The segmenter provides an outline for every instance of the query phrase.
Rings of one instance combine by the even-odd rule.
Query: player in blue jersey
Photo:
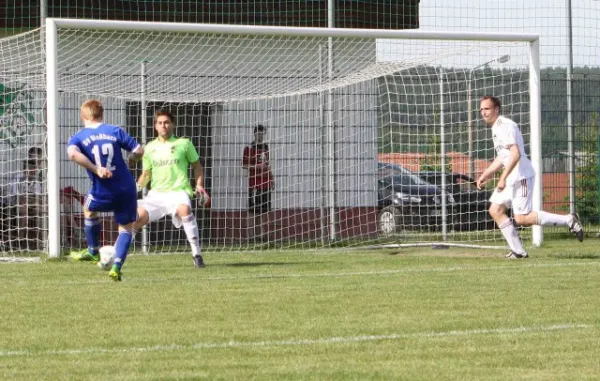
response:
[[[88,260],[96,262],[99,260],[100,226],[99,212],[113,212],[115,220],[118,225],[119,232],[115,245],[115,261],[108,275],[115,281],[121,281],[121,267],[125,261],[132,238],[131,230],[137,218],[137,190],[134,178],[121,152],[122,148],[131,153],[130,160],[139,160],[143,155],[144,151],[141,145],[123,130],[119,127],[103,123],[103,105],[97,100],[88,100],[81,105],[80,115],[85,127],[70,138],[67,149],[69,159],[85,168],[92,182],[91,188],[84,203],[85,235],[88,248],[78,252],[70,253],[74,260]]]

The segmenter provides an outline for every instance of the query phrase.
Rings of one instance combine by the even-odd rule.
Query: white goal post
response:
[[[529,144],[530,154],[536,173],[534,193],[534,210],[541,210],[542,204],[541,151],[541,108],[539,35],[530,33],[488,33],[448,32],[413,30],[376,30],[354,29],[255,26],[115,21],[47,18],[44,32],[46,44],[47,143],[48,251],[49,257],[59,257],[61,253],[60,159],[64,154],[64,148],[61,144],[59,127],[60,121],[59,105],[61,88],[60,75],[64,70],[59,59],[59,30],[100,31],[117,31],[125,33],[139,33],[140,37],[147,33],[172,33],[227,36],[252,37],[285,37],[292,38],[347,39],[405,41],[418,41],[457,42],[523,43],[528,46],[528,67],[524,69],[528,72],[527,86],[530,137]],[[319,83],[308,84],[306,88],[299,87],[291,88],[274,88],[271,93],[253,93],[254,89],[238,94],[240,98],[269,98],[291,94],[301,94],[308,90],[325,94],[338,87],[353,84],[357,77],[374,78],[399,72],[400,65],[376,65],[354,68],[350,68],[342,75],[333,79],[330,64],[325,66]],[[218,91],[220,83],[216,82],[213,102],[236,98],[234,86],[230,93]],[[543,232],[541,227],[535,225],[532,229],[532,243],[537,246],[542,244]],[[324,174],[336,164],[324,153]],[[101,85],[95,86],[89,90],[89,95],[102,94]],[[93,39],[77,49],[93,49]],[[325,124],[333,126],[334,122],[331,115]],[[211,101],[211,97],[198,95],[199,99]],[[230,78],[222,78],[223,83],[236,81]],[[419,64],[430,62],[422,59],[414,61]],[[444,88],[443,80],[439,80],[442,94]],[[131,58],[143,61],[143,55]],[[331,139],[329,149],[333,150],[334,143]],[[336,231],[332,230],[328,233],[335,237]],[[326,188],[335,184],[321,184]],[[217,75],[209,81],[217,81]],[[74,83],[74,91],[80,91]],[[334,200],[328,206],[336,205]],[[322,54],[332,54],[329,50]],[[332,212],[329,218],[335,218]],[[100,45],[105,40],[98,40]],[[205,49],[212,49],[208,44]],[[152,54],[150,50],[146,54]]]

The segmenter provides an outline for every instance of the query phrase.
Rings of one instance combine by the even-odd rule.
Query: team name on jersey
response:
[[[100,140],[109,140],[115,142],[117,141],[117,137],[102,133],[99,134],[91,135],[87,138],[83,140],[82,145],[87,146],[93,142]]]
[[[152,163],[153,167],[160,167],[164,166],[177,165],[179,161],[177,158],[173,158],[175,159],[171,159],[153,160]]]

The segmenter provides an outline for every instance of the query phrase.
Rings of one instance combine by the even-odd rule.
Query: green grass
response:
[[[0,29],[0,38],[3,38],[12,36],[18,34],[27,32],[32,29],[26,28],[13,28],[11,29]]]
[[[506,261],[502,252],[465,249],[433,250],[426,248],[386,251],[334,250],[276,251],[206,254],[207,269],[195,270],[188,255],[130,256],[124,268],[124,282],[112,283],[106,273],[86,262],[0,263],[0,379],[15,380],[402,380],[482,380],[566,380],[597,379],[600,369],[600,250],[594,238],[580,244],[572,239],[546,241],[544,249],[530,249],[530,260]]]

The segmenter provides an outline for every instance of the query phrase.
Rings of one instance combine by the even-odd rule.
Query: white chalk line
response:
[[[69,355],[89,355],[107,353],[136,353],[206,349],[273,347],[284,346],[301,346],[343,344],[392,340],[461,337],[479,335],[508,335],[568,330],[585,329],[593,326],[585,324],[560,324],[551,326],[480,329],[457,331],[435,332],[423,332],[399,334],[354,336],[346,337],[331,337],[312,339],[280,340],[268,341],[233,341],[217,343],[200,343],[189,345],[160,345],[144,347],[104,348],[92,348],[38,351],[32,350],[8,350],[0,351],[0,357],[11,357],[26,356],[35,357]]]
[[[356,272],[330,272],[316,273],[284,274],[268,273],[239,276],[214,276],[194,278],[195,281],[247,280],[262,279],[310,278],[368,276],[393,275],[400,274],[438,272],[481,271],[512,270],[517,270],[521,268],[544,268],[578,266],[600,266],[600,262],[584,262],[533,264],[523,264],[522,262],[517,266],[512,266],[508,264],[503,266],[466,266],[444,267],[425,268],[421,267],[417,268],[407,268],[388,270],[360,271]],[[182,278],[176,277],[156,278],[136,277],[133,274],[130,279],[136,282],[140,281],[153,283],[176,280],[185,280]],[[90,280],[88,281],[72,281],[58,282],[62,284],[84,284],[107,283],[103,280]],[[130,280],[125,270],[124,281]]]
[[[513,271],[523,268],[546,268],[580,266],[586,267],[591,266],[600,266],[600,262],[576,262],[546,263],[526,264],[522,262],[511,261],[509,265],[507,260],[507,265],[499,266],[465,266],[443,267],[425,268],[421,267],[417,268],[406,268],[390,270],[382,270],[351,272],[332,272],[316,273],[284,274],[268,273],[238,276],[212,276],[204,277],[202,272],[198,272],[199,278],[193,278],[193,282],[210,281],[222,281],[274,279],[317,278],[367,276],[380,276],[400,274],[438,272],[438,273],[468,271],[486,271],[509,270]],[[144,277],[137,277],[134,272],[130,277],[127,270],[124,273],[124,282],[145,282],[152,283],[169,282],[174,280],[181,281],[191,281],[190,277],[175,277],[177,276],[152,278]],[[65,281],[60,280],[52,281],[46,281],[42,284],[38,284],[43,287],[47,287],[49,283],[65,285],[105,284],[110,281],[107,276],[99,278],[90,278],[89,280]],[[8,279],[4,279],[3,282],[29,286],[34,288],[37,284],[25,279],[20,278],[16,280]],[[101,275],[105,275],[103,271]]]
[[[483,271],[508,270],[514,270],[520,268],[535,268],[556,267],[579,266],[600,266],[600,262],[587,262],[583,263],[564,263],[542,264],[527,264],[517,267],[508,265],[502,266],[489,266],[485,267],[481,266],[474,267],[468,266],[442,267],[432,268],[409,268],[390,270],[381,270],[353,272],[312,273],[294,274],[261,274],[241,276],[233,276],[209,277],[205,280],[234,280],[257,279],[282,278],[301,278],[324,277],[364,276],[373,275],[388,275],[408,273],[446,272],[467,271]]]

